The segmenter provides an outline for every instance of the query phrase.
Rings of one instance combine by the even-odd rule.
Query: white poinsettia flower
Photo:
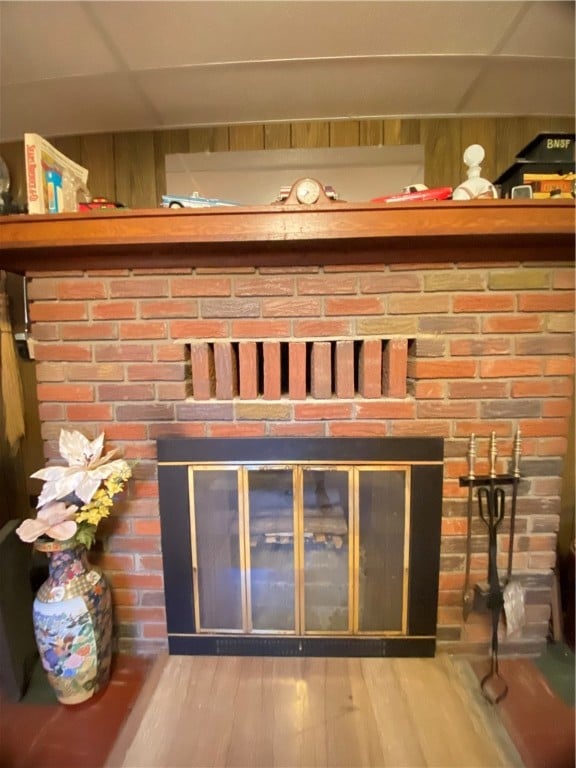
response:
[[[77,431],[73,431],[61,430],[59,441],[59,448],[61,456],[67,461],[70,466],[87,466],[100,459],[103,450],[104,440],[104,433],[102,433],[93,441],[88,440],[83,434]]]
[[[66,506],[65,502],[55,502],[40,509],[36,519],[26,519],[16,530],[17,535],[25,542],[31,543],[44,534],[58,541],[66,541],[75,535],[77,528],[77,523],[72,519],[79,508],[75,505]]]
[[[60,453],[68,463],[67,467],[54,466],[42,469],[34,473],[30,477],[45,480],[44,485],[38,500],[38,507],[43,507],[52,501],[64,498],[73,493],[85,504],[91,500],[101,483],[113,473],[122,471],[126,466],[126,462],[121,459],[112,460],[117,454],[116,449],[102,456],[104,433],[100,434],[94,441],[90,441],[78,431],[61,430],[59,445]]]

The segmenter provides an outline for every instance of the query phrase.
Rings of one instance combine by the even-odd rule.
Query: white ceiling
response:
[[[49,136],[115,131],[224,124],[322,119],[447,116],[575,115],[575,48],[573,0],[536,2],[473,0],[373,0],[369,2],[340,0],[196,0],[64,2],[0,1],[0,140],[20,139],[26,130]]]

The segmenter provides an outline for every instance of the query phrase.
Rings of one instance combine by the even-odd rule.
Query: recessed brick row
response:
[[[407,394],[408,340],[369,338],[356,340],[272,341],[231,341],[195,342],[190,345],[190,352],[193,399],[198,400],[230,400],[234,399],[249,400],[262,397],[266,400],[278,400],[282,398],[293,400],[317,399],[386,398],[405,398]]]

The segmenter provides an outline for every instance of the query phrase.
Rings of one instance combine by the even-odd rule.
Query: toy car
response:
[[[448,199],[452,197],[453,187],[445,187],[429,188],[425,185],[421,184],[416,184],[403,188],[402,192],[375,198],[370,202],[380,202],[421,201],[432,201]]]
[[[174,208],[193,208],[219,206],[235,206],[239,204],[215,198],[208,198],[200,196],[197,192],[190,196],[166,195],[162,195],[161,207]]]
[[[88,201],[82,201],[78,203],[78,208],[80,211],[84,211],[96,209],[121,208],[125,206],[118,202],[111,201],[104,197],[95,197]]]

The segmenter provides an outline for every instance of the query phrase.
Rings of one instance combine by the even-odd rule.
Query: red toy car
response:
[[[448,199],[452,197],[453,187],[445,187],[429,188],[422,184],[416,184],[404,188],[401,192],[372,199],[371,202],[380,202],[421,201],[432,201]]]
[[[95,197],[90,201],[78,202],[78,210],[83,211],[98,209],[121,208],[125,206],[118,202],[111,201],[104,197]]]

